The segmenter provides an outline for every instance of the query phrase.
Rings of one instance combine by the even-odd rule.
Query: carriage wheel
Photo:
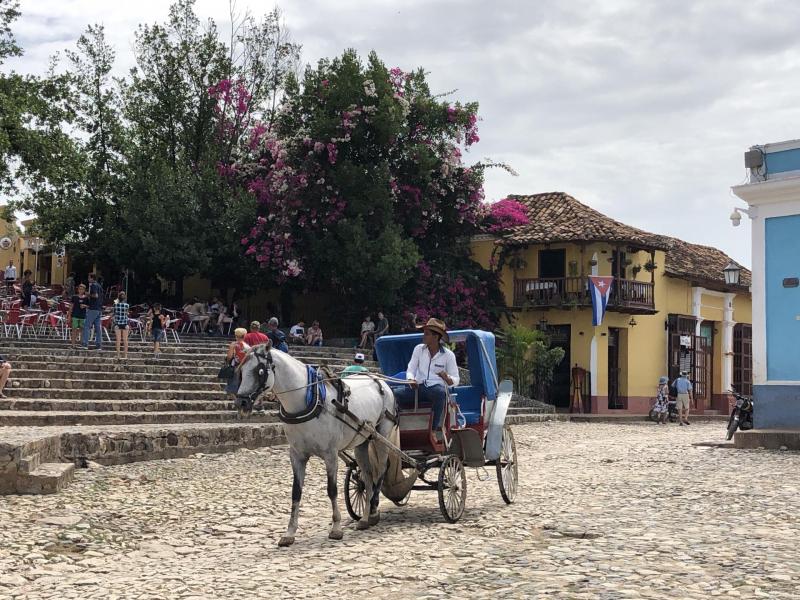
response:
[[[345,479],[345,502],[346,508],[351,518],[357,521],[361,519],[363,515],[368,512],[368,500],[365,486],[360,476],[361,474],[359,467],[357,465],[348,467]]]
[[[500,456],[496,463],[496,467],[497,477],[501,495],[503,499],[507,504],[511,504],[516,497],[518,484],[518,476],[517,455],[513,433],[509,426],[505,426],[502,433],[501,448]]]
[[[440,509],[447,522],[454,523],[460,519],[465,509],[467,489],[466,484],[466,473],[461,459],[454,455],[449,455],[444,461],[439,471],[438,484],[438,496]]]

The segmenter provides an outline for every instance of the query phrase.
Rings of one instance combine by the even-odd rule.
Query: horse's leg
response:
[[[373,478],[369,454],[369,441],[366,441],[354,448],[354,453],[356,461],[360,469],[362,481],[365,487],[366,498],[370,500],[370,505],[373,494]],[[366,530],[369,526],[369,519],[368,515],[362,515],[362,518],[356,523],[356,530]]]
[[[341,514],[338,507],[338,489],[337,485],[338,469],[338,454],[334,451],[329,453],[325,457],[325,463],[327,475],[327,491],[332,507],[332,523],[328,538],[340,541],[343,537],[343,532],[341,524]]]
[[[375,475],[377,481],[370,502],[369,526],[377,525],[380,520],[379,502],[382,484],[385,477],[388,466],[388,451],[384,445],[373,441],[375,456],[376,454],[376,469],[378,469]],[[392,430],[395,425],[386,418],[378,425],[378,432],[387,439],[390,438]]]
[[[290,450],[290,458],[293,472],[292,501],[291,515],[286,533],[279,541],[278,546],[288,546],[293,544],[295,540],[295,536],[298,524],[298,516],[308,457],[301,455],[291,447]]]

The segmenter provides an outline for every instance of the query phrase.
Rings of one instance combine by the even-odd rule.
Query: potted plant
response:
[[[578,275],[578,262],[574,260],[568,262],[569,275],[570,277],[574,277]]]
[[[642,266],[639,264],[635,264],[631,269],[633,279],[636,279],[637,275],[642,270]]]
[[[657,265],[653,260],[649,260],[644,264],[644,269],[649,272],[651,272],[657,269]]]

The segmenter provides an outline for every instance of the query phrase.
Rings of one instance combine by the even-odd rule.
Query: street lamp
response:
[[[30,240],[30,247],[35,253],[35,263],[34,278],[34,282],[38,281],[38,255],[43,246],[43,241],[40,237],[35,237]]]
[[[740,276],[741,268],[735,263],[732,260],[723,270],[725,281],[727,285],[738,285],[740,280]]]
[[[539,326],[539,330],[543,332],[546,332],[548,327],[548,323],[547,319],[543,316],[542,317],[538,322]]]

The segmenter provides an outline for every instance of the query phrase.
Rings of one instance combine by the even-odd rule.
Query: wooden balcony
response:
[[[591,307],[588,277],[566,277],[562,278],[542,278],[514,279],[514,308],[556,308]],[[654,284],[650,282],[614,279],[607,309],[614,311],[639,314],[651,314],[655,312],[654,293]]]

